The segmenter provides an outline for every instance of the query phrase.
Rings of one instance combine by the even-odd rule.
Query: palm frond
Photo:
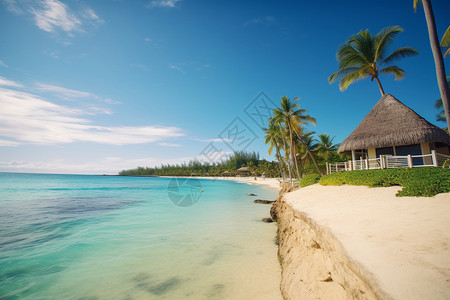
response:
[[[392,43],[394,36],[404,31],[403,30],[400,26],[389,26],[385,28],[383,28],[379,33],[378,32],[374,38],[376,42],[376,48],[375,52],[374,61],[377,61],[383,59],[386,48]]]
[[[390,66],[379,71],[380,73],[389,74],[394,74],[395,76],[395,80],[400,80],[404,78],[406,74],[406,73],[404,70],[397,66]]]
[[[417,10],[417,5],[421,3],[423,1],[419,0],[414,0],[413,2],[413,6],[415,13]]]
[[[358,70],[348,74],[341,79],[339,85],[340,90],[343,91],[347,89],[349,85],[361,79],[363,79],[367,77],[368,73],[363,71],[364,70]]]
[[[347,68],[338,70],[338,71],[330,75],[328,79],[329,83],[332,83],[340,80],[348,74],[353,72],[358,71],[362,68],[360,67],[349,67]]]
[[[388,64],[401,58],[417,55],[420,53],[417,50],[410,47],[402,47],[397,49],[393,52],[387,57],[379,63],[379,65],[386,64]]]
[[[442,47],[450,47],[450,25],[445,32],[441,40],[440,45]]]

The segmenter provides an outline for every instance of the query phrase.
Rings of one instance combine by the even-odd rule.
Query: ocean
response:
[[[0,173],[0,299],[237,299],[282,299],[279,291],[280,271],[275,243],[276,225],[262,222],[260,218],[269,217],[270,205],[253,204],[254,199],[276,200],[277,190],[229,181],[202,179],[185,179],[138,177]],[[257,197],[249,197],[248,193],[255,193]]]

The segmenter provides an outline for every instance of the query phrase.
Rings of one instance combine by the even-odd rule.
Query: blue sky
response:
[[[128,1],[0,0],[0,121],[0,171],[97,174],[114,174],[123,169],[188,161],[194,158],[205,160],[219,159],[233,150],[252,150],[268,157],[255,111],[271,101],[277,104],[282,96],[301,97],[299,104],[317,119],[317,126],[308,128],[319,133],[328,132],[340,143],[354,129],[381,97],[376,84],[368,79],[351,85],[345,92],[340,92],[337,84],[329,85],[327,77],[337,70],[336,49],[351,35],[367,28],[374,34],[385,26],[399,25],[406,30],[395,39],[393,47],[412,46],[420,52],[419,56],[404,59],[396,63],[407,71],[407,78],[396,82],[392,76],[381,76],[385,92],[390,93],[431,122],[442,127],[446,124],[435,122],[437,112],[433,105],[439,94],[423,9],[414,13],[411,1],[257,1],[204,1],[200,0]],[[450,24],[450,0],[432,0],[440,37]],[[450,57],[445,62],[449,74]]]

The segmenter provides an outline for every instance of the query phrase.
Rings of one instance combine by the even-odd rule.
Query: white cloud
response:
[[[1,59],[0,62],[0,66],[4,67],[8,67]]]
[[[3,140],[0,139],[0,147],[15,147],[20,145],[20,143],[11,141]]]
[[[40,83],[38,83],[37,85],[36,83],[36,88],[41,91],[49,92],[53,94],[55,94],[67,100],[71,100],[75,98],[91,98],[98,99],[99,97],[95,95],[88,92],[85,92],[66,88],[58,86]]]
[[[184,70],[177,66],[173,65],[169,65],[169,68],[173,69],[180,72],[184,74],[186,74],[186,72]]]
[[[44,0],[41,4],[42,8],[32,8],[31,11],[35,18],[36,25],[43,30],[49,32],[54,32],[57,27],[67,32],[75,31],[80,30],[81,22],[75,15],[71,13],[65,4],[57,0]]]
[[[3,1],[7,8],[7,10],[13,13],[18,14],[22,14],[24,12],[20,6],[17,2],[16,0],[3,0]]]
[[[147,6],[148,8],[161,7],[172,8],[176,7],[177,3],[182,1],[180,0],[154,0],[156,1],[151,1]]]
[[[16,82],[12,81],[0,76],[0,86],[18,87],[22,87],[22,85]]]
[[[61,99],[71,101],[75,101],[79,99],[91,99],[103,102],[109,104],[121,104],[121,102],[108,98],[104,98],[89,92],[82,91],[70,89],[64,87],[42,83],[38,83],[34,85],[36,89],[41,92],[46,92],[56,96]],[[100,108],[94,108],[98,110]]]
[[[80,163],[69,161],[62,159],[56,159],[49,161],[44,161],[40,160],[34,161],[20,160],[4,161],[0,161],[0,171],[7,172],[28,172],[51,173],[89,174],[109,174],[113,175],[125,169],[131,169],[139,166],[146,167],[152,167],[159,166],[162,164],[178,164],[192,160],[192,157],[188,157],[173,159],[163,159],[155,157],[150,157],[131,159],[124,159],[120,157],[107,157],[100,160],[95,160],[80,164]]]
[[[152,41],[151,38],[147,37],[143,39],[145,40],[144,41],[148,43]]]
[[[90,120],[83,117],[92,113],[80,109],[54,104],[34,94],[4,88],[0,88],[0,137],[15,140],[12,142],[47,145],[71,143],[76,142],[89,142],[114,145],[137,144],[163,141],[169,138],[184,136],[180,128],[154,125],[142,126],[116,126],[118,127],[96,125]]]
[[[77,10],[70,9],[68,5],[59,0],[41,0],[37,1],[23,0],[3,0],[4,5],[6,6],[7,10],[15,14],[22,15],[31,15],[34,20],[36,25],[41,29],[48,32],[53,33],[59,30],[68,33],[69,36],[72,36],[74,32],[83,32],[84,27],[88,24],[95,26],[103,24],[105,21],[92,9],[88,7],[79,8],[80,4],[75,1],[65,1],[71,5],[79,5]],[[64,41],[63,44],[67,45],[71,42]]]

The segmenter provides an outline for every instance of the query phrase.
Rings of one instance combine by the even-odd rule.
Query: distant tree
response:
[[[325,133],[318,135],[318,142],[315,149],[322,158],[326,160],[329,160],[331,156],[335,153],[339,146],[339,144],[333,144],[333,141],[335,137],[331,138],[330,139],[330,134],[326,133]]]
[[[349,85],[370,75],[372,81],[375,79],[378,85],[381,95],[385,94],[379,78],[379,74],[394,74],[396,80],[403,79],[405,75],[405,71],[399,67],[390,64],[401,58],[410,56],[417,55],[418,51],[410,47],[402,47],[395,50],[389,55],[387,53],[387,48],[392,42],[394,37],[404,30],[399,26],[390,26],[383,29],[373,37],[370,33],[368,29],[351,36],[345,44],[341,45],[337,53],[337,57],[339,70],[328,77],[331,84],[339,80],[339,86],[341,91],[346,90]]]

